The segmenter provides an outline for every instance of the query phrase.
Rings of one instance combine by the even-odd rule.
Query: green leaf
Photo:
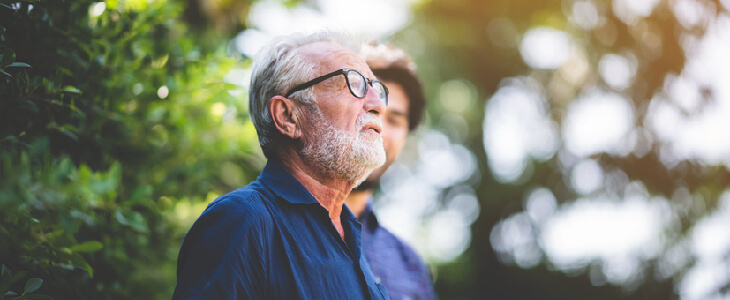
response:
[[[119,223],[123,225],[128,226],[137,231],[141,233],[147,233],[148,231],[144,218],[139,212],[131,211],[133,212],[128,212],[126,217],[121,211],[117,211],[116,218]]]
[[[31,293],[35,291],[39,288],[41,287],[43,280],[39,278],[32,278],[27,281],[24,289],[24,293]]]
[[[68,76],[72,76],[73,74],[69,69],[61,67],[60,66],[57,70],[58,73]]]
[[[152,187],[148,185],[144,185],[144,186],[139,187],[134,190],[130,199],[135,200],[148,201],[149,197],[151,197],[151,196],[153,192],[153,188]]]
[[[7,66],[8,68],[11,67],[19,67],[32,68],[29,64],[21,62],[13,62]]]
[[[83,116],[86,114],[73,104],[69,104],[68,107],[73,111]]]
[[[80,254],[73,254],[71,258],[71,262],[74,266],[78,268],[87,271],[88,275],[93,278],[93,269]]]
[[[26,276],[27,276],[28,272],[26,271],[20,271],[13,275],[11,280],[11,284],[14,283],[23,278]]]
[[[82,252],[86,253],[93,252],[100,250],[103,246],[101,242],[97,241],[87,241],[73,246],[69,249],[73,252]]]
[[[169,54],[165,54],[165,55],[156,60],[152,61],[151,65],[153,69],[154,68],[157,69],[161,68],[165,66],[169,58]]]
[[[64,128],[67,126],[61,127],[53,127],[49,126],[48,125],[49,129],[54,129],[63,134],[71,139],[75,141],[78,141],[78,137],[76,133],[71,130],[68,130],[71,128]]]
[[[81,94],[81,91],[77,88],[73,86],[67,85],[69,86],[64,87],[61,91],[63,92],[67,92],[72,93]]]
[[[0,68],[4,68],[15,62],[16,56],[14,52],[11,48],[6,48],[3,53],[3,57],[0,61]]]

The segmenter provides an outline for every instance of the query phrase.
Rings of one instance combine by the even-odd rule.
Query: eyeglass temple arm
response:
[[[331,77],[345,73],[345,70],[341,69],[335,71],[331,73],[326,74],[313,79],[308,82],[299,85],[290,90],[290,91],[283,97],[288,98],[295,92],[305,89],[321,82]]]

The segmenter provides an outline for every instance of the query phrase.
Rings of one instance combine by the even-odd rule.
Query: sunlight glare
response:
[[[88,11],[91,18],[95,18],[101,16],[104,11],[105,11],[107,6],[105,2],[96,2],[90,6]]]
[[[614,257],[635,257],[639,255],[656,255],[661,247],[656,237],[661,236],[664,223],[662,214],[665,208],[641,199],[619,201],[598,199],[579,199],[574,203],[564,205],[546,225],[543,229],[542,236],[544,243],[544,248],[548,256],[558,267],[584,263],[596,258],[607,259]]]
[[[620,151],[622,142],[633,127],[634,112],[632,106],[620,95],[606,92],[594,91],[580,98],[570,105],[563,123],[563,138],[565,142],[565,147],[573,153],[579,156],[587,156],[603,151],[611,153]]]
[[[625,57],[620,55],[612,54],[607,54],[602,57],[600,61],[598,70],[600,75],[608,85],[617,90],[623,90],[630,86],[633,83],[636,72],[636,64],[634,64]]]
[[[497,251],[498,257],[503,263],[514,263],[523,268],[530,268],[539,263],[542,257],[542,253],[537,246],[537,242],[535,239],[536,233],[533,228],[530,218],[526,212],[519,212],[499,222],[492,230],[490,236],[490,242],[493,248]]]
[[[575,23],[585,30],[590,30],[594,28],[598,25],[602,25],[605,21],[605,17],[599,14],[598,10],[593,2],[589,1],[577,1],[573,3],[571,16],[570,17],[571,22]]]
[[[730,237],[727,233],[727,228],[730,228],[730,189],[725,191],[721,197],[718,209],[710,215],[698,221],[690,233],[691,246],[697,258],[697,262],[682,279],[679,285],[679,292],[683,299],[705,299],[722,289],[722,285],[727,282],[729,274],[727,271],[730,266],[727,261],[727,255],[730,251]]]
[[[363,40],[378,39],[392,35],[407,24],[411,17],[407,1],[373,0],[366,3],[353,0],[318,0],[314,7],[310,5],[299,5],[293,8],[287,8],[280,1],[272,0],[254,1],[250,10],[247,30],[239,34],[236,41],[237,49],[246,56],[253,56],[272,36],[288,34],[295,32],[309,32],[321,30],[339,30],[346,31]],[[372,22],[373,16],[377,16],[377,22]]]
[[[546,188],[538,188],[532,191],[531,191],[525,202],[525,210],[528,214],[534,224],[541,225],[551,217],[555,212],[557,208],[557,200],[551,191]]]
[[[525,33],[520,49],[523,59],[530,67],[538,69],[555,69],[561,66],[567,59],[570,52],[570,37],[564,32],[545,27],[539,27],[530,30]]]
[[[652,12],[654,8],[659,2],[659,0],[614,0],[612,3],[614,12],[617,17],[627,24],[635,24],[638,20],[640,18],[649,16]]]
[[[492,97],[487,104],[484,125],[484,148],[487,154],[491,169],[497,179],[502,182],[511,182],[517,180],[524,172],[530,158],[542,160],[552,157],[558,147],[556,127],[548,115],[545,100],[537,93],[532,90],[530,80],[526,78],[514,78],[507,81]]]
[[[571,183],[578,194],[585,195],[590,194],[602,186],[604,179],[604,175],[603,170],[599,164],[595,160],[589,159],[585,159],[575,166],[571,174]]]

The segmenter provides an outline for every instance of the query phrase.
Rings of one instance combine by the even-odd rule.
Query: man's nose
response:
[[[375,114],[380,116],[385,112],[386,108],[385,100],[381,99],[376,92],[371,86],[369,86],[365,96],[364,101],[364,108],[367,112]]]

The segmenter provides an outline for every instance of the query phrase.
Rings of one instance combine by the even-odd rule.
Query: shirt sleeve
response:
[[[225,196],[214,201],[199,218],[185,237],[178,259],[177,285],[172,299],[266,299],[266,266],[268,259],[265,251],[266,237],[271,236],[268,231],[272,230],[273,223],[268,212],[257,195],[253,194],[245,198],[230,196]]]

